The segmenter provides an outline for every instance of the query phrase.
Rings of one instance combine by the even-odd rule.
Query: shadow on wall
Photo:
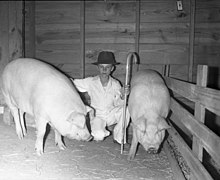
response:
[[[208,75],[208,82],[207,87],[215,89],[220,90],[220,67],[213,67],[209,66]]]
[[[220,136],[220,116],[217,115],[207,110],[206,109],[205,123],[207,127],[208,127],[219,136]],[[210,88],[220,90],[220,67],[210,67],[209,65],[208,78],[208,82],[207,87]]]

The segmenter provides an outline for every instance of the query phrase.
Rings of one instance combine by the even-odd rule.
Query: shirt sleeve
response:
[[[83,92],[87,92],[89,88],[89,78],[84,78],[86,79],[71,79],[74,84],[76,87],[78,91]]]
[[[121,92],[121,88],[122,88],[119,82],[116,82],[115,87],[116,95],[114,103],[116,107],[117,106],[123,105],[123,101],[124,102],[121,98],[121,94],[122,96]]]

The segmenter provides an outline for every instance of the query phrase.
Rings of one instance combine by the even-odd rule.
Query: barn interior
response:
[[[120,154],[120,146],[113,143],[111,135],[102,142],[80,142],[65,138],[67,149],[61,152],[54,144],[54,135],[49,130],[45,144],[45,153],[40,157],[36,156],[34,149],[35,133],[35,128],[27,126],[28,134],[23,140],[19,140],[15,131],[15,125],[0,92],[0,139],[1,143],[0,154],[1,158],[0,165],[0,177],[4,179],[162,179],[194,179],[203,180],[220,178],[220,117],[220,20],[220,1],[216,0],[99,0],[70,1],[0,1],[0,75],[8,63],[20,57],[34,58],[51,64],[67,76],[73,78],[83,78],[96,75],[98,70],[93,64],[97,59],[98,53],[104,50],[114,52],[116,60],[120,62],[112,75],[124,85],[126,80],[126,70],[128,54],[132,52],[137,53],[139,61],[137,70],[154,69],[162,75],[171,94],[171,112],[167,120],[171,126],[167,131],[165,140],[162,144],[161,152],[155,155],[147,154],[140,144],[136,158],[132,161],[127,160],[129,147],[124,147],[124,152]],[[80,94],[86,104],[89,100],[88,94]],[[26,115],[26,122],[34,123],[31,117]],[[132,128],[128,127],[128,136],[132,137]],[[133,67],[131,74],[135,71]]]

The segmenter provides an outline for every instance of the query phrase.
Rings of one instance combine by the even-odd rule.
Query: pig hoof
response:
[[[43,154],[43,150],[38,150],[36,147],[35,150],[38,156],[44,155]]]
[[[38,156],[41,156],[43,153],[43,148],[39,148],[36,146],[35,145],[35,150]]]
[[[18,138],[19,138],[21,141],[24,137],[23,133],[17,133]]]
[[[64,150],[66,149],[66,146],[62,143],[56,143],[56,146],[60,147],[59,148],[59,149]]]
[[[98,139],[94,138],[93,140],[97,142],[100,142],[104,140],[102,139]]]
[[[134,157],[129,155],[127,159],[129,161],[133,160],[134,158]]]
[[[27,135],[27,131],[25,129],[24,134],[25,137]]]

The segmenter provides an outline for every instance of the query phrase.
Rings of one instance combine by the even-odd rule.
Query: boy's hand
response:
[[[130,92],[130,87],[131,86],[127,85],[126,86],[121,88],[121,99],[124,99],[124,96],[129,94]]]

